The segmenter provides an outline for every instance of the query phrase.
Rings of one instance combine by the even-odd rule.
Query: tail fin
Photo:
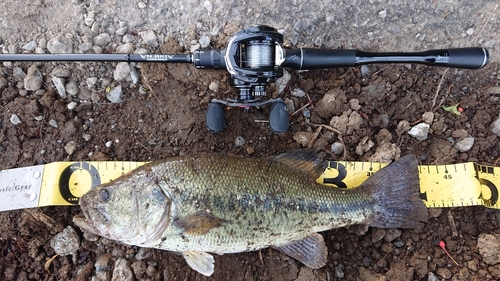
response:
[[[427,221],[427,209],[425,205],[419,197],[420,180],[418,174],[418,163],[416,157],[412,155],[408,155],[403,157],[374,174],[359,187],[372,191],[374,199],[374,214],[371,220],[367,224],[374,227],[387,228],[412,228],[416,226],[419,221]]]

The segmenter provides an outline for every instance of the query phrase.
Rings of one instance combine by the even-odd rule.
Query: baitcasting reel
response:
[[[274,28],[264,25],[256,25],[240,31],[230,37],[225,49],[198,49],[191,55],[167,54],[142,55],[138,54],[0,54],[0,61],[105,61],[138,62],[189,63],[193,63],[198,69],[226,69],[230,75],[230,85],[238,90],[238,98],[225,100],[212,99],[208,106],[206,117],[207,128],[213,132],[219,132],[225,129],[224,106],[230,106],[248,109],[254,106],[258,107],[271,103],[269,122],[270,129],[275,133],[279,134],[287,131],[289,126],[289,114],[284,103],[280,98],[274,99],[266,99],[266,85],[274,82],[283,75],[283,68],[303,70],[344,67],[352,67],[366,64],[381,63],[414,63],[437,66],[472,69],[478,69],[483,67],[488,63],[489,55],[486,49],[479,47],[431,50],[420,52],[390,52],[380,53],[349,50],[315,49],[311,48],[285,49],[283,45],[283,36]]]

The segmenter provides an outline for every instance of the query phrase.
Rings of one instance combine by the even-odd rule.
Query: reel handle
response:
[[[439,49],[420,52],[382,52],[380,53],[355,50],[340,50],[318,49],[305,48],[286,50],[286,58],[281,66],[287,68],[299,70],[348,67],[377,63],[415,63],[433,66],[441,66],[457,68],[474,69],[479,69],[483,67],[488,63],[489,57],[489,53],[485,48],[479,47],[472,47],[468,48]]]

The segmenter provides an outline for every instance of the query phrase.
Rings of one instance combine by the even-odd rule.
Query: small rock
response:
[[[72,43],[69,39],[62,35],[59,35],[49,40],[47,44],[47,49],[48,49],[50,53],[54,54],[69,53],[73,53],[73,47]]]
[[[296,133],[295,133],[293,137],[293,138],[296,142],[300,144],[304,147],[307,147],[312,139],[313,133],[309,132],[300,131]]]
[[[483,259],[483,261],[490,265],[495,265],[500,263],[500,241],[499,237],[491,234],[481,233],[479,236],[477,244],[478,249]]]
[[[141,261],[148,258],[152,256],[152,253],[150,249],[146,248],[142,248],[141,246],[138,250],[136,256],[135,254],[135,259]]]
[[[406,243],[401,240],[398,239],[392,242],[392,243],[396,248],[400,248],[404,246],[405,244]]]
[[[122,96],[123,92],[122,87],[120,84],[119,86],[115,87],[106,94],[107,99],[113,103],[118,103],[122,102]]]
[[[25,78],[27,74],[19,67],[14,67],[13,70],[13,74],[14,78],[18,81],[24,80],[24,78]]]
[[[115,262],[112,276],[111,281],[132,281],[134,280],[134,276],[131,268],[130,267],[130,263],[124,258],[118,258]]]
[[[408,132],[409,135],[415,138],[420,141],[426,140],[427,139],[430,127],[430,125],[426,123],[419,123],[411,128]]]
[[[371,149],[374,145],[373,141],[370,140],[368,136],[364,138],[358,143],[358,144],[356,148],[356,154],[360,156]]]
[[[209,84],[209,89],[214,92],[217,93],[219,88],[220,83],[218,82],[220,81],[215,80],[213,81]]]
[[[306,97],[306,92],[299,88],[294,88],[291,92],[292,95],[296,97],[303,98],[301,97]]]
[[[344,278],[345,275],[340,265],[336,266],[335,267],[335,277],[340,279]]]
[[[436,270],[436,274],[442,278],[447,279],[451,278],[451,274],[450,270],[449,270],[446,268],[439,268]]]
[[[470,36],[474,33],[474,29],[472,28],[470,28],[465,32]]]
[[[57,234],[50,240],[50,244],[56,254],[63,256],[71,255],[76,254],[80,246],[80,238],[76,231],[70,226],[67,226],[63,231]]]
[[[436,218],[440,216],[442,212],[442,209],[440,208],[429,208],[428,211],[429,218]]]
[[[98,78],[96,77],[91,77],[87,79],[86,84],[87,82],[87,86],[90,90],[97,82]]]
[[[116,68],[114,72],[114,79],[117,81],[122,81],[126,79],[129,75],[131,70],[130,66],[128,62],[122,62],[118,63]]]
[[[42,88],[43,80],[42,74],[35,65],[33,65],[28,68],[28,73],[24,79],[24,88],[29,91],[36,91]]]
[[[115,32],[115,34],[122,36],[126,34],[128,30],[128,28],[129,27],[126,26],[118,28]]]
[[[146,31],[143,31],[139,32],[139,34],[145,43],[150,46],[154,47],[158,47],[158,40],[156,35],[154,31],[150,30]]]
[[[65,90],[66,88],[66,91],[69,95],[74,96],[78,95],[79,89],[78,85],[77,84],[74,80],[70,80],[66,85]]]
[[[500,137],[500,113],[498,117],[498,118],[491,123],[490,128],[491,132]]]
[[[82,136],[85,141],[90,141],[92,137],[91,136],[90,134],[83,134],[83,136]]]
[[[72,110],[76,108],[77,104],[77,103],[73,101],[71,102],[67,105],[68,110]]]
[[[93,44],[101,47],[105,47],[111,40],[109,34],[105,33],[101,33],[93,38]]]
[[[131,43],[126,43],[121,45],[116,48],[116,53],[128,54],[133,53],[133,44]]]
[[[386,234],[386,230],[382,228],[375,227],[373,228],[372,229],[371,243],[375,243],[379,241],[383,238],[384,238],[385,234]]]
[[[56,122],[54,119],[50,119],[48,123],[49,123],[49,125],[55,128],[58,128],[57,120]]]
[[[396,133],[398,136],[405,132],[407,132],[411,128],[410,124],[407,120],[403,120],[399,122],[396,129]]]
[[[109,280],[111,276],[111,268],[112,262],[111,255],[107,253],[98,256],[94,266],[95,266],[96,278],[98,280]]]
[[[434,117],[434,113],[432,112],[425,112],[422,116],[422,118],[423,122],[424,122],[430,125],[432,124]]]
[[[71,70],[67,68],[61,67],[55,67],[51,73],[51,76],[55,77],[66,78],[70,77],[71,75]]]
[[[305,118],[309,118],[311,117],[311,113],[309,109],[310,108],[304,108],[302,111],[302,113]]]
[[[493,87],[489,87],[486,91],[488,94],[492,95],[496,95],[500,94],[500,86],[491,86]]]
[[[138,83],[140,78],[136,68],[135,67],[131,65],[130,68],[130,76],[133,84],[137,84]]]
[[[289,99],[285,99],[284,102],[288,112],[295,112],[295,108],[293,100]]]
[[[69,141],[64,147],[65,150],[68,155],[73,155],[76,150],[77,146],[77,143],[74,141]]]
[[[385,241],[390,243],[391,242],[400,236],[402,232],[399,230],[395,228],[391,229],[388,229],[385,234],[384,239]]]
[[[0,93],[8,86],[8,82],[7,79],[6,79],[2,76],[0,74]]]
[[[147,4],[142,1],[140,1],[138,2],[138,6],[141,10],[142,9],[146,8]]]
[[[467,137],[463,139],[458,140],[455,144],[454,147],[454,148],[461,152],[465,152],[469,151],[472,147],[474,143],[475,139],[474,137]]]
[[[255,148],[251,146],[248,146],[246,150],[248,155],[251,155],[255,152]]]
[[[428,277],[428,279],[426,280],[431,281],[439,281],[439,279],[433,272],[429,272]]]
[[[321,117],[324,118],[329,118],[333,116],[342,114],[343,110],[342,111],[343,106],[342,105],[348,101],[346,97],[345,92],[339,89],[333,89],[328,92],[316,103],[314,111]]]
[[[105,146],[109,148],[110,147],[111,147],[113,142],[111,141],[107,141],[105,144]]]
[[[210,39],[209,37],[204,35],[205,36],[201,36],[199,40],[200,46],[203,48],[207,48],[210,44]]]
[[[464,129],[457,129],[452,132],[452,136],[453,138],[457,138],[461,139],[465,138],[469,136],[469,133]]]
[[[62,99],[66,99],[67,95],[65,85],[65,80],[64,78],[56,77],[52,77],[52,80],[56,88],[59,95]]]
[[[205,1],[203,4],[204,8],[210,13],[212,13],[213,7],[212,8],[212,3],[209,1]]]
[[[147,265],[144,261],[136,261],[132,263],[130,267],[131,267],[133,271],[136,278],[142,279],[144,276],[146,271]]]
[[[17,115],[16,114],[12,114],[10,118],[10,122],[15,125],[17,125],[21,123],[21,121]]]
[[[357,99],[353,99],[349,100],[350,107],[352,110],[357,111],[361,109],[361,105],[359,104],[359,100]]]
[[[339,155],[343,152],[344,148],[344,145],[342,143],[338,142],[334,142],[333,144],[332,142],[331,149],[330,147],[332,153],[337,154],[335,155]]]
[[[37,46],[36,42],[32,41],[30,41],[30,42],[21,47],[23,49],[29,52],[33,51]]]
[[[236,147],[240,147],[244,145],[246,141],[245,140],[242,136],[237,136],[239,137],[236,137],[235,141],[235,145]]]

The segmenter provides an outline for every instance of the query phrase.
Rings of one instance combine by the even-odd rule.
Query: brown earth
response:
[[[347,150],[346,160],[368,161],[385,139],[401,149],[401,155],[416,154],[423,164],[449,164],[470,161],[493,165],[499,156],[500,144],[488,126],[499,114],[498,94],[489,94],[486,89],[499,83],[494,71],[499,65],[491,64],[483,70],[450,70],[444,77],[439,95],[433,107],[433,99],[445,68],[411,65],[369,66],[369,74],[363,75],[360,68],[290,72],[292,77],[281,97],[293,100],[296,109],[308,104],[308,97],[296,98],[290,92],[297,87],[307,92],[312,102],[310,120],[300,112],[290,117],[292,124],[287,134],[273,135],[262,120],[267,120],[269,106],[245,112],[234,108],[226,111],[227,128],[223,133],[210,134],[205,126],[205,110],[211,97],[234,97],[235,91],[228,86],[228,79],[224,71],[198,70],[190,65],[141,64],[140,68],[145,89],[136,88],[125,93],[126,100],[118,104],[108,103],[105,89],[95,89],[101,101],[81,103],[73,110],[66,109],[73,96],[63,100],[47,85],[45,95],[39,98],[32,93],[20,97],[16,84],[20,81],[5,67],[2,74],[10,83],[1,93],[0,154],[1,169],[29,166],[57,161],[108,160],[146,161],[178,155],[215,152],[246,157],[266,157],[294,150],[302,147],[292,137],[298,132],[314,132],[317,128],[314,124],[330,124],[330,118],[351,110],[350,99],[358,99],[360,107],[361,126],[342,136]],[[392,243],[382,240],[372,243],[372,237],[379,230],[356,227],[336,229],[322,233],[329,249],[328,264],[322,269],[312,270],[272,248],[256,252],[215,256],[215,274],[209,279],[190,269],[181,256],[161,250],[146,251],[146,258],[136,256],[139,248],[120,245],[103,238],[94,243],[83,238],[77,256],[56,257],[45,270],[45,263],[55,254],[48,240],[67,226],[74,226],[78,233],[82,234],[72,221],[72,217],[80,212],[79,207],[47,207],[34,210],[20,210],[0,213],[0,280],[89,280],[96,275],[97,262],[105,265],[99,268],[110,276],[116,260],[123,258],[131,265],[135,280],[427,280],[430,271],[443,280],[500,280],[500,265],[489,266],[479,254],[477,246],[478,235],[483,232],[500,234],[500,212],[482,207],[470,207],[432,210],[429,222],[411,230],[404,230]],[[411,125],[420,121],[423,113],[430,111],[436,114],[428,140],[420,142],[405,133],[398,135],[396,129],[399,122],[406,119]],[[464,130],[477,141],[469,152],[458,152],[447,139],[460,130]],[[337,139],[324,129],[313,147],[333,161],[342,158],[329,153],[330,144]],[[315,106],[325,94],[336,89],[346,92],[334,108],[324,109]],[[376,145],[360,156],[355,151],[359,143],[367,136]],[[459,104],[464,110],[461,116],[446,112],[438,105],[443,99],[443,105]],[[51,69],[56,65],[46,63],[39,66],[49,86]],[[457,262],[457,267],[437,244],[442,240],[447,242],[447,249]],[[76,150],[69,156],[63,147],[70,141],[76,142]],[[23,123],[15,125],[8,121],[15,112]],[[235,147],[236,136],[242,136],[247,142],[241,147]],[[453,235],[448,216],[453,217],[458,233]],[[112,66],[104,63],[87,63],[95,69]],[[277,96],[276,85],[268,86],[268,95]],[[220,83],[217,92],[210,90],[209,85],[214,81]],[[58,129],[48,125],[50,119],[57,121]],[[172,51],[173,46],[165,44],[162,51]],[[17,63],[26,71],[30,64]],[[35,121],[34,116],[43,115],[43,121]],[[83,134],[92,135],[89,141],[82,139]],[[70,69],[76,64],[59,63]],[[105,145],[106,141],[114,141],[110,148]]]

